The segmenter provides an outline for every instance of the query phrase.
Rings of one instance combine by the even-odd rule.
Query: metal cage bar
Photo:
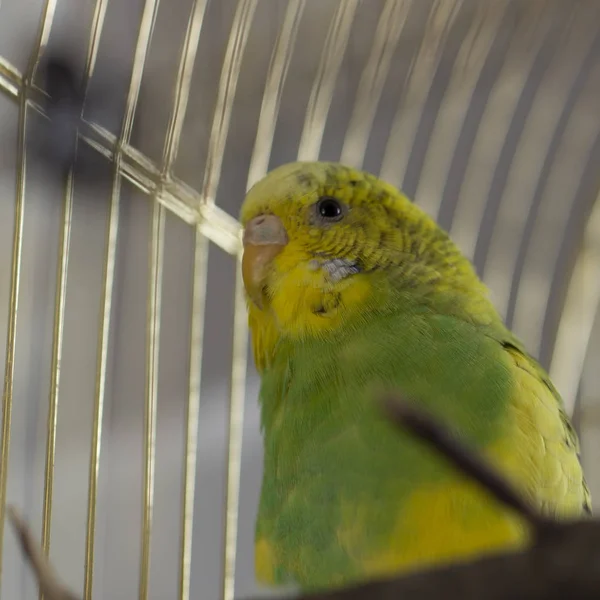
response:
[[[342,63],[358,4],[358,0],[347,0],[340,3],[332,19],[322,52],[321,59],[313,84],[306,112],[306,116],[297,154],[298,160],[314,160],[318,158],[327,117],[330,108],[337,79]]]
[[[231,120],[232,110],[244,52],[257,4],[257,0],[239,0],[234,18],[223,64],[213,120],[206,163],[204,181],[202,187],[202,195],[205,202],[214,203],[221,173],[223,157]]]
[[[532,67],[536,49],[541,45],[540,35],[536,35],[530,42],[531,50],[523,57],[522,41],[529,24],[524,20],[517,24],[517,29],[508,46],[504,49],[503,56],[497,58],[501,61],[497,79],[487,92],[487,96],[482,115],[468,150],[471,155],[483,156],[488,161],[499,162],[501,154],[501,145],[506,136],[517,109],[518,96],[513,98],[510,86],[500,85],[509,72],[514,79],[514,89],[523,89]],[[457,199],[451,230],[451,234],[464,252],[470,257],[474,257],[480,225],[486,208],[486,201],[495,171],[479,169],[471,159],[466,166],[466,170],[455,183]],[[521,68],[513,74],[510,70],[517,60],[521,61]],[[497,140],[497,144],[484,145],[487,138]],[[470,204],[465,201],[466,197],[471,199]]]
[[[215,204],[234,106],[237,86],[258,0],[238,0],[222,66],[201,191],[196,191],[173,174],[186,115],[194,66],[208,1],[194,0],[184,38],[161,162],[155,163],[130,144],[141,82],[160,0],[145,0],[120,134],[84,120],[78,138],[115,163],[106,231],[89,471],[85,556],[84,598],[92,600],[96,507],[122,177],[151,198],[152,206],[146,329],[146,371],[141,558],[139,573],[139,598],[148,598],[151,548],[164,234],[167,209],[194,228],[193,287],[185,443],[178,597],[189,600],[191,569],[208,246],[210,240],[240,261],[240,224]],[[465,0],[433,0],[423,11],[424,34],[408,68],[383,155],[381,176],[399,186],[406,177],[418,203],[434,216],[449,215],[452,235],[467,254],[481,256],[484,264],[499,235],[494,227],[492,241],[478,238],[479,224],[499,209],[485,201],[496,177],[506,178],[497,205],[511,189],[512,164],[522,142],[506,147],[505,134],[539,108],[535,94],[526,96],[523,91],[542,50],[552,50],[565,35],[569,24],[546,18],[529,39],[525,62],[519,71],[509,71],[522,56],[523,39],[531,21],[523,20],[504,38],[491,23],[510,21],[521,0],[502,0],[489,7]],[[56,0],[46,0],[35,49],[24,75],[0,57],[0,91],[19,104],[17,183],[0,453],[0,574],[8,466],[25,195],[27,109],[46,115],[41,107],[45,92],[33,84],[35,71],[49,36]],[[551,373],[562,393],[575,398],[594,320],[600,306],[600,286],[591,283],[600,278],[600,255],[596,246],[600,210],[596,199],[568,288],[552,358]],[[342,147],[341,160],[361,167],[397,45],[419,0],[386,0],[378,19],[374,42],[363,70]],[[229,406],[222,598],[234,598],[243,416],[248,340],[244,295],[238,267],[235,288],[233,355]],[[328,116],[360,1],[348,0],[335,7],[309,96],[297,155],[300,160],[315,160],[319,156]],[[282,94],[296,47],[299,26],[309,4],[304,0],[289,0],[271,56],[245,188],[262,178],[268,168]],[[73,192],[73,170],[66,181],[57,269],[42,529],[43,550],[49,552],[54,459]],[[108,0],[96,0],[83,81],[84,90],[93,72]],[[483,137],[499,139],[488,147],[488,159],[504,167],[483,174],[466,161],[462,171],[454,161],[460,146],[468,155],[479,153]],[[521,249],[512,252],[511,263],[523,263],[511,282],[511,296],[500,302],[503,310],[518,312],[521,281],[527,265],[528,241],[523,239]],[[556,162],[554,146],[537,163],[535,190],[528,213],[530,222],[541,205],[550,167]],[[576,15],[586,26],[586,35],[570,41],[581,58],[591,50],[594,22]],[[415,148],[427,102],[436,110],[425,147]],[[566,104],[547,137],[560,144],[569,122]],[[454,96],[453,106],[433,97],[431,83],[442,77],[444,95]],[[577,97],[587,80],[575,75],[565,98]],[[442,53],[457,31],[466,34],[451,49],[442,66]],[[563,57],[557,52],[545,59],[547,72]],[[466,131],[466,115],[476,113],[476,126]],[[510,76],[512,88],[524,93],[510,95],[503,86]],[[528,86],[541,88],[547,80],[547,74]],[[488,86],[483,97],[475,97],[487,80]],[[491,72],[502,85],[488,84]],[[534,225],[525,223],[522,229],[531,233]],[[450,173],[456,179],[449,190]]]
[[[516,296],[523,270],[524,261],[530,242],[530,233],[542,204],[543,197],[551,170],[561,167],[556,162],[556,156],[575,103],[587,78],[584,73],[590,69],[586,66],[585,53],[589,56],[594,44],[593,34],[595,30],[592,24],[582,19],[578,31],[578,35],[570,40],[576,47],[572,50],[582,55],[582,68],[579,72],[569,73],[570,84],[563,87],[563,97],[558,105],[563,107],[561,111],[553,111],[556,115],[556,123],[554,127],[547,127],[547,154],[536,156],[535,151],[527,141],[526,131],[517,151],[512,166],[502,204],[499,210],[499,219],[501,223],[508,210],[520,208],[526,199],[531,199],[526,219],[520,224],[513,225],[520,228],[520,244],[509,247],[503,245],[501,226],[495,227],[491,237],[488,264],[488,283],[499,291],[496,303],[499,312],[511,322],[515,312]],[[551,83],[551,76],[547,72],[531,109],[531,117],[526,126],[534,119],[548,123],[548,110],[543,111],[543,86]],[[536,165],[537,177],[529,179],[533,188],[523,193],[520,175],[525,165]],[[512,279],[496,277],[496,271],[506,264],[511,265]],[[566,53],[560,52],[554,58],[555,62],[560,63]],[[499,249],[503,249],[502,265],[497,254]],[[565,70],[568,63],[565,59]]]
[[[250,162],[246,189],[248,189],[267,172],[281,99],[294,48],[299,26],[306,0],[290,0],[287,7],[282,26],[274,46],[272,54],[260,111],[255,142]]]
[[[207,279],[207,269],[208,247],[207,240],[196,226],[193,277],[193,289],[191,323],[190,367],[188,391],[188,401],[185,420],[186,426],[183,487],[182,494],[181,544],[179,578],[179,600],[189,600],[190,588],[196,471],[198,441],[197,436],[199,421],[202,352],[203,347],[204,313]],[[163,182],[172,179],[172,171],[177,155],[188,103],[194,64],[208,0],[195,0],[191,12],[180,59],[175,88],[174,102],[165,139],[162,168]],[[159,205],[159,194],[154,194],[155,210]]]
[[[459,14],[464,0],[435,0],[429,12],[424,34],[403,85],[403,91],[392,123],[389,137],[386,146],[380,174],[384,179],[397,186],[401,186],[412,146],[407,140],[415,140],[418,120],[405,110],[407,106],[422,106],[425,94],[429,88],[428,83],[432,80],[442,55],[437,49],[444,45],[448,32],[454,24]]]
[[[208,0],[194,0],[194,2],[186,30],[182,53],[180,58],[175,88],[174,106],[171,115],[167,131],[163,156],[163,176],[172,177],[172,168],[178,153],[179,143],[184,123],[190,91],[197,50]]]
[[[600,238],[600,195],[595,202],[590,216],[586,224],[581,251],[576,261],[566,295],[565,308],[559,325],[555,347],[550,367],[550,373],[553,380],[565,396],[568,410],[572,412],[580,383],[594,322],[600,308],[600,247],[598,242]],[[572,357],[576,353],[575,361]]]
[[[240,227],[237,220],[218,207],[206,203],[206,197],[176,177],[171,176],[167,182],[163,184],[159,167],[144,154],[119,138],[102,126],[83,119],[79,134],[79,138],[107,159],[116,163],[118,158],[118,173],[141,191],[147,194],[158,193],[159,202],[187,224],[200,224],[203,233],[227,253],[235,254],[239,251],[240,237]],[[25,78],[16,68],[5,60],[0,59],[0,91],[15,100],[19,99]],[[45,93],[33,84],[27,90],[28,106],[44,117],[48,118],[40,102]]]
[[[362,73],[352,114],[345,136],[341,154],[340,162],[352,165],[358,168],[362,167],[372,126],[379,101],[390,70],[394,53],[401,34],[405,26],[410,7],[410,3],[403,3],[396,0],[387,0],[382,10],[375,34],[373,46],[366,65]]]
[[[208,239],[196,227],[195,236],[192,311],[190,346],[189,354],[190,358],[189,390],[188,403],[186,412],[185,467],[183,485],[182,529],[179,584],[179,600],[189,600],[192,553],[192,538],[194,519],[194,508],[197,458],[201,376],[201,368],[203,348],[204,318],[207,277]]]
[[[106,382],[105,378],[107,365],[110,324],[118,227],[120,183],[115,177],[111,190],[110,210],[107,224],[105,257],[104,261],[102,307],[99,328],[98,351],[93,412],[92,433],[88,487],[88,503],[86,533],[84,588],[84,599],[89,600],[92,595],[96,502],[97,486],[100,462],[101,440],[101,432]]]
[[[160,0],[146,0],[140,24],[121,132],[115,148],[115,162],[106,245],[103,304],[98,345],[98,364],[96,378],[96,394],[94,406],[92,446],[90,461],[84,588],[84,600],[92,600],[97,487],[99,474],[104,400],[106,383],[106,373],[112,302],[120,200],[122,148],[124,144],[129,143],[138,99],[145,60],[148,50]],[[155,410],[154,393],[149,385],[147,396],[145,423],[145,468],[143,529],[144,533],[142,556],[148,553],[149,537],[147,523],[151,493],[146,492],[154,480],[147,473],[153,469],[153,427],[155,420]],[[141,594],[144,590],[146,572],[144,558],[142,558],[140,581]],[[149,379],[153,376],[153,370],[146,374]]]
[[[143,489],[141,563],[140,568],[140,599],[148,598],[153,507],[154,497],[155,464],[159,365],[160,322],[165,226],[165,211],[158,201],[153,201],[151,225],[151,242],[149,266],[149,287],[148,291],[146,361],[147,370],[146,377],[146,398],[144,416],[144,474]]]
[[[12,408],[14,380],[17,323],[22,253],[26,172],[26,151],[28,91],[35,77],[41,56],[48,42],[57,0],[46,0],[41,16],[37,38],[27,69],[27,75],[19,91],[19,114],[17,164],[17,182],[16,191],[10,293],[10,305],[8,319],[2,412],[3,416],[2,427],[2,437],[0,447],[0,579],[2,574],[2,556],[6,507],[6,498],[9,458]],[[48,445],[53,443],[53,435],[49,437]]]
[[[15,204],[14,233],[12,256],[10,295],[10,307],[8,319],[2,414],[2,438],[0,448],[0,577],[2,572],[3,545],[9,458],[11,430],[11,426],[16,340],[16,332],[19,296],[20,272],[21,267],[25,177],[26,159],[25,141],[27,120],[27,107],[24,93],[22,94],[19,105],[18,153],[17,176],[17,192]]]
[[[59,393],[60,385],[60,367],[62,355],[69,257],[74,194],[74,168],[72,165],[66,179],[61,229],[59,241],[59,252],[57,273],[51,371],[51,376],[47,425],[47,438],[42,527],[42,545],[47,555],[50,550],[52,503]],[[102,28],[106,12],[107,0],[98,0],[95,6],[82,83],[83,95],[80,117],[83,115],[89,82],[92,76],[97,56]],[[78,139],[75,143],[74,156],[77,156]],[[40,591],[40,600],[44,597]]]
[[[150,564],[153,517],[158,391],[160,324],[164,246],[165,215],[164,207],[153,197],[152,216],[150,227],[149,270],[146,335],[146,376],[144,418],[144,464],[142,518],[142,532],[139,583],[139,598],[144,600],[148,597],[149,589]],[[159,6],[159,0],[147,0],[144,6],[134,61],[132,80],[136,81],[136,102],[139,91],[147,54],[149,49]],[[133,107],[127,135],[129,140],[135,112]],[[173,140],[167,140],[169,153],[173,144]]]
[[[493,23],[503,23],[506,15],[511,12],[511,3],[504,0],[499,2],[480,4],[452,66],[451,72],[447,74],[447,86],[442,95],[437,87],[436,94],[438,98],[447,96],[453,98],[453,102],[441,102],[433,123],[428,144],[422,155],[414,197],[414,201],[431,215],[440,219],[447,204],[453,200],[448,189],[451,174],[456,177],[456,159],[460,154],[460,145],[465,137],[465,125],[473,123],[474,112],[471,100],[478,94],[482,80],[490,75],[488,68],[491,60],[498,59],[499,51],[497,42],[499,37],[504,37],[501,30],[493,36],[488,33],[493,30]]]
[[[239,496],[242,440],[248,341],[246,306],[243,284],[241,277],[241,253],[238,257],[238,265],[235,289],[233,349],[229,414],[227,465],[226,503],[225,520],[225,545],[223,591],[222,596],[223,600],[233,600],[234,596],[238,522]]]
[[[97,487],[100,463],[101,435],[106,384],[106,375],[111,312],[119,218],[120,196],[120,177],[115,175],[111,190],[110,209],[106,232],[105,253],[103,275],[102,305],[100,318],[93,414],[91,447],[89,471],[84,577],[84,600],[91,600],[92,596],[96,505]]]

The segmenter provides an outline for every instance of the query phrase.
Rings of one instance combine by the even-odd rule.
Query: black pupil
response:
[[[336,199],[330,198],[321,200],[319,207],[319,212],[322,217],[327,218],[334,218],[340,216],[342,210],[340,205]]]

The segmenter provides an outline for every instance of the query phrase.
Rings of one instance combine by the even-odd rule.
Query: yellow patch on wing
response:
[[[255,574],[257,579],[261,584],[270,585],[275,585],[276,554],[274,548],[266,539],[262,538],[255,543]]]
[[[529,532],[525,523],[515,514],[502,507],[475,483],[458,477],[455,481],[435,483],[415,490],[406,501],[398,504],[398,515],[387,539],[373,544],[366,527],[367,516],[373,507],[348,505],[344,510],[343,526],[338,530],[338,540],[354,560],[363,574],[369,577],[428,567],[442,563],[464,560],[492,552],[506,551],[521,547],[528,542]],[[486,449],[485,456],[525,498],[545,514],[558,518],[581,516],[584,502],[589,501],[574,439],[566,424],[560,401],[544,381],[537,364],[517,350],[507,349],[508,359],[514,374],[514,383],[503,430],[497,440]]]
[[[492,449],[492,455],[501,467],[527,498],[546,515],[559,518],[580,516],[586,499],[586,489],[581,466],[577,454],[576,440],[568,429],[559,400],[541,378],[539,367],[516,349],[508,348],[508,353],[513,362],[514,386],[509,408],[506,436]]]
[[[359,508],[338,532],[338,539],[366,577],[383,576],[408,570],[426,568],[434,565],[464,560],[489,553],[510,550],[521,546],[527,541],[527,531],[519,519],[500,510],[498,504],[489,501],[483,492],[470,481],[456,481],[430,485],[414,491],[406,501],[399,503],[397,520],[390,531],[388,539],[380,541],[376,547],[368,543],[368,533],[364,527],[364,515],[368,514],[369,507]]]

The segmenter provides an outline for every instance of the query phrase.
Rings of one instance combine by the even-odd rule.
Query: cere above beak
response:
[[[243,243],[242,275],[245,288],[249,296],[258,307],[262,309],[263,289],[270,264],[273,260],[283,249],[288,242],[287,233],[281,220],[276,215],[261,215],[250,220],[244,228]]]

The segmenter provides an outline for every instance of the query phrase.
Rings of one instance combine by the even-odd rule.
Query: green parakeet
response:
[[[394,187],[365,172],[334,163],[300,162],[278,167],[251,188],[240,211],[244,235],[243,273],[255,361],[261,376],[260,402],[265,458],[255,544],[256,578],[267,584],[295,583],[305,589],[335,586],[519,547],[527,541],[527,531],[521,520],[413,437],[399,433],[385,420],[375,400],[378,391],[396,389],[419,402],[495,465],[530,501],[546,514],[567,519],[590,511],[590,498],[578,457],[578,442],[558,394],[547,374],[503,323],[469,261],[436,223]]]

